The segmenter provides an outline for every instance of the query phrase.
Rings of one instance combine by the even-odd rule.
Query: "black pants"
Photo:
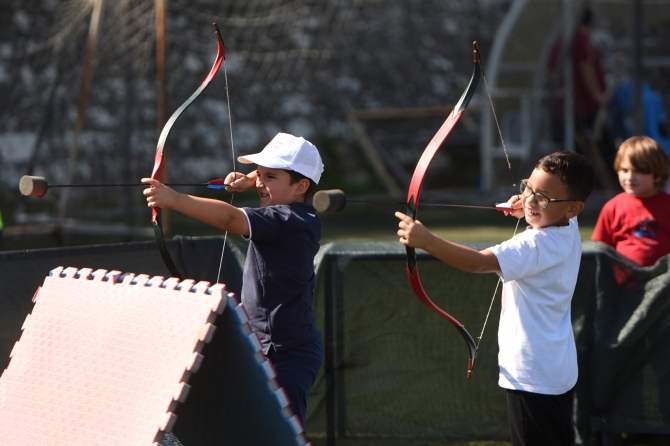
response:
[[[572,419],[573,396],[574,388],[563,395],[546,395],[514,390],[507,390],[507,399],[508,415],[512,445],[517,446],[572,446],[574,442],[574,431]]]
[[[288,350],[277,352],[271,347],[267,356],[271,360],[276,371],[278,384],[283,388],[289,399],[291,409],[296,416],[297,414],[304,427],[308,396],[322,364],[324,357],[324,348],[320,337],[311,342]]]

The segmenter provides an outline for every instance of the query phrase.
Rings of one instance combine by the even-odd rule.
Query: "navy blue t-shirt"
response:
[[[271,345],[277,352],[302,345],[319,337],[320,333],[316,327],[313,310],[314,290],[316,279],[313,262],[319,248],[322,224],[311,205],[299,202],[288,205],[278,205],[261,208],[243,208],[250,225],[249,245],[243,274],[242,301],[250,317],[250,324],[259,333],[266,355]]]

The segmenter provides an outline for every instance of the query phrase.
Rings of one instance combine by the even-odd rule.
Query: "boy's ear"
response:
[[[657,190],[660,189],[661,185],[662,177],[660,176],[654,175],[654,184]]]
[[[569,219],[574,217],[578,215],[584,209],[585,205],[586,204],[582,201],[573,201],[567,211],[566,215]]]
[[[302,179],[298,180],[297,186],[294,192],[295,195],[301,195],[305,193],[308,189],[310,185],[310,181],[307,179]]]

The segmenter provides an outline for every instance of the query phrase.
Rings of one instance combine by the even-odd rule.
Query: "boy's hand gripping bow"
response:
[[[174,123],[185,109],[202,93],[216,75],[225,57],[225,49],[222,37],[218,27],[214,23],[214,27],[217,40],[217,54],[213,65],[209,73],[198,89],[174,112],[165,125],[161,132],[157,146],[155,157],[155,161],[151,178],[158,181],[161,181],[163,166],[163,149],[169,133]],[[165,242],[161,220],[161,209],[153,207],[152,210],[152,219],[155,237],[161,256],[171,275],[180,279],[184,279],[183,278],[170,255]]]
[[[426,173],[434,157],[459,120],[473,96],[480,77],[484,78],[481,66],[481,60],[478,46],[476,40],[473,44],[474,67],[472,76],[468,85],[458,102],[441,127],[429,143],[418,162],[411,180],[407,198],[407,215],[416,220],[421,187]],[[407,267],[408,277],[413,290],[422,303],[456,327],[466,343],[469,353],[467,377],[471,378],[478,349],[478,345],[461,322],[438,306],[430,299],[422,286],[418,270],[418,263],[415,249],[411,247],[406,247],[407,257]],[[498,125],[498,130],[512,179],[514,190],[516,187],[504,142]],[[481,340],[488,317],[488,313],[479,339]],[[498,286],[493,294],[492,303],[497,292]],[[493,104],[489,93],[488,95],[493,110]]]
[[[459,120],[469,103],[474,93],[481,75],[478,46],[475,41],[473,45],[474,57],[474,70],[470,81],[465,91],[458,102],[441,127],[429,143],[417,164],[410,183],[407,199],[407,213],[412,219],[416,219],[419,202],[420,190],[428,168],[436,154]],[[476,355],[476,344],[472,337],[461,322],[439,307],[429,298],[421,283],[418,268],[418,263],[415,248],[407,246],[406,250],[407,256],[407,271],[409,280],[413,290],[422,303],[452,324],[458,329],[467,344],[469,352],[468,369],[468,379],[471,375]]]

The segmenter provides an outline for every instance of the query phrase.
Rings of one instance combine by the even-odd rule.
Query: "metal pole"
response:
[[[563,34],[562,38],[563,44],[562,50],[564,57],[563,56],[564,99],[563,103],[564,109],[564,151],[574,151],[575,143],[574,100],[574,75],[572,49],[573,39],[573,25],[572,21],[573,13],[573,0],[563,0]]]
[[[634,132],[635,135],[643,135],[643,96],[642,87],[643,83],[642,60],[643,53],[642,44],[642,23],[643,7],[642,0],[634,0],[633,3],[633,58],[632,56],[633,64],[634,100],[633,118]]]

